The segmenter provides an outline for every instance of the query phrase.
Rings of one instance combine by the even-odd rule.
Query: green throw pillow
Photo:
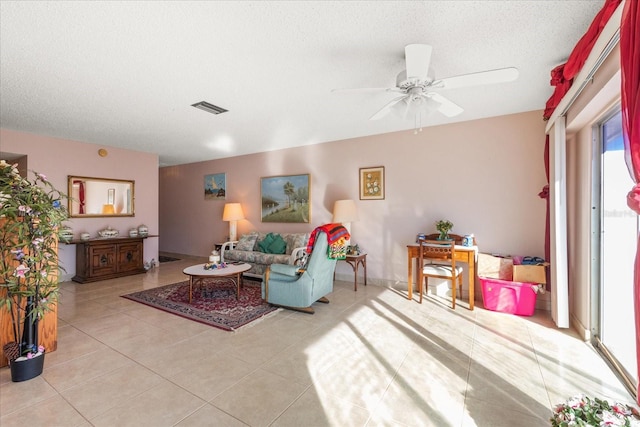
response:
[[[270,244],[268,248],[268,253],[275,254],[285,254],[286,250],[286,243],[284,239],[278,234],[276,234],[273,240]]]
[[[274,237],[273,233],[268,233],[263,240],[258,243],[258,248],[260,252],[266,253],[270,253],[269,250],[269,245],[273,242],[274,238]]]

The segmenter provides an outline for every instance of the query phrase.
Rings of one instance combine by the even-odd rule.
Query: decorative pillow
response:
[[[253,251],[258,236],[257,233],[251,233],[249,234],[242,235],[239,241],[234,249],[244,251]]]
[[[307,243],[308,239],[310,235],[309,233],[290,233],[292,234],[287,234],[285,239],[287,243],[286,254],[291,254],[294,249],[301,247],[305,247]]]
[[[260,252],[266,253],[270,253],[268,249],[270,244],[274,241],[274,237],[273,233],[268,233],[265,237],[264,239],[259,242],[258,243],[258,248]]]
[[[286,243],[284,239],[278,234],[275,234],[273,240],[269,245],[268,249],[268,253],[275,254],[285,254],[286,248]]]

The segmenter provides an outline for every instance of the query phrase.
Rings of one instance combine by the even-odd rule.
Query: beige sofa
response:
[[[280,233],[252,232],[247,234],[242,235],[238,241],[230,241],[223,244],[221,250],[221,261],[229,263],[232,262],[244,262],[251,265],[251,269],[244,274],[251,276],[261,277],[269,265],[274,264],[286,264],[295,265],[297,261],[301,263],[306,254],[306,247],[311,233]],[[261,251],[261,242],[264,243],[268,234],[275,235],[279,235],[286,245],[283,253],[269,253]]]

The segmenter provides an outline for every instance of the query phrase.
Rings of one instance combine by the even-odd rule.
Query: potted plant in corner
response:
[[[453,228],[453,223],[448,220],[440,220],[436,222],[436,228],[437,230],[440,234],[438,238],[438,240],[450,240],[448,232]]]
[[[4,159],[0,161],[0,314],[8,316],[11,329],[10,334],[14,341],[8,343],[3,346],[3,351],[9,362],[13,381],[22,381],[30,379],[41,374],[44,361],[44,348],[40,345],[38,338],[38,323],[44,314],[56,305],[58,294],[58,258],[57,251],[59,227],[67,217],[67,212],[63,205],[62,201],[66,196],[54,188],[44,175],[34,172],[34,179],[30,180],[21,176],[15,165],[10,165]]]

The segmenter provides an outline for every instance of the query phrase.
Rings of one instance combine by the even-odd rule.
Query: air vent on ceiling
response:
[[[229,111],[223,108],[212,104],[205,101],[202,101],[191,105],[194,107],[216,115]]]

